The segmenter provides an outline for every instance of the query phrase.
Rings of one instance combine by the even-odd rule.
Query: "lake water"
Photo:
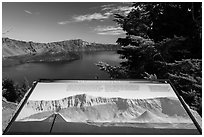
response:
[[[121,60],[119,57],[119,54],[116,53],[116,51],[101,51],[103,52],[98,52],[82,53],[82,57],[81,59],[70,62],[65,62],[45,63],[29,63],[7,67],[3,67],[3,71],[2,76],[3,78],[7,77],[12,79],[16,82],[22,83],[21,82],[25,79],[29,80],[30,85],[34,80],[43,79],[94,79],[97,75],[99,79],[110,79],[108,74],[106,72],[99,70],[99,69],[95,64],[101,61],[109,63],[111,65],[115,66],[120,64]]]

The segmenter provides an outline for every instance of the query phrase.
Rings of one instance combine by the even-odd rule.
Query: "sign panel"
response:
[[[197,128],[187,112],[170,84],[166,83],[145,81],[133,81],[129,80],[121,81],[99,80],[56,80],[54,81],[44,81],[38,82],[30,95],[22,106],[22,107],[16,117],[7,129],[5,134],[200,134]]]

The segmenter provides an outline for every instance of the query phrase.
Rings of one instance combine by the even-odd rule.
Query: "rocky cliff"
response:
[[[21,41],[7,38],[2,38],[2,53],[3,57],[17,56],[21,55],[34,54],[39,54],[46,53],[48,52],[52,54],[56,53],[65,52],[72,52],[87,51],[91,51],[110,50],[117,50],[119,47],[117,45],[111,44],[107,44],[91,43],[84,41],[80,39],[70,40],[56,42],[46,43],[38,43],[30,41],[30,42]]]

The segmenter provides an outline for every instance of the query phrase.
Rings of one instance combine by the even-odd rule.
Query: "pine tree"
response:
[[[202,20],[201,12],[202,2],[190,3],[177,3],[133,3],[134,9],[126,16],[115,14],[115,20],[126,32],[126,38],[119,38],[116,42],[123,47],[118,52],[125,61],[122,62],[120,66],[111,66],[105,63],[100,62],[98,65],[101,69],[107,71],[112,78],[133,78],[137,79],[142,78],[148,78],[171,79],[173,83],[188,104],[193,108],[197,110],[201,113],[200,108],[202,94],[202,71],[201,67],[202,57],[201,20]]]

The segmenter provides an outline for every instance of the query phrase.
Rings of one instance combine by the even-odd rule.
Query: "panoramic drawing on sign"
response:
[[[38,83],[35,89],[24,106],[16,119],[16,122],[25,122],[38,121],[45,122],[52,121],[55,115],[55,122],[72,123],[83,123],[91,125],[96,125],[100,127],[109,126],[131,127],[146,128],[179,129],[194,129],[196,128],[189,116],[178,99],[172,88],[169,84],[157,84],[147,83],[143,84],[131,82],[116,82],[104,81],[100,82],[94,81],[85,82],[58,83]]]

